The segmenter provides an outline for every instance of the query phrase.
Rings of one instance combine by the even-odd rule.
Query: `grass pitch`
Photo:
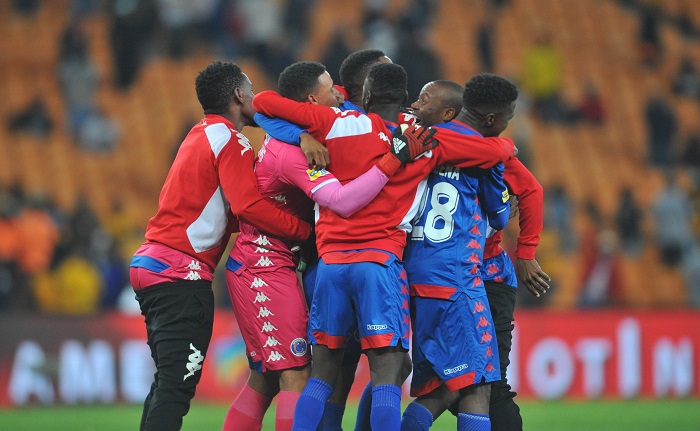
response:
[[[627,401],[592,401],[520,402],[526,431],[696,431],[700,430],[700,399],[652,401],[641,400]],[[141,410],[140,406],[123,405],[119,406],[83,406],[77,407],[27,408],[7,410],[0,410],[0,431],[32,431],[36,430],[75,431],[117,431],[138,429]],[[220,430],[228,406],[196,403],[184,419],[183,431]],[[440,417],[430,430],[449,431],[456,430],[456,419],[448,413]],[[345,416],[344,430],[353,430],[356,406],[349,406]],[[274,405],[265,417],[263,430],[274,430]]]

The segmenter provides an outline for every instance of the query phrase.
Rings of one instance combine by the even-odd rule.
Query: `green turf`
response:
[[[521,402],[526,431],[700,431],[700,399],[688,400],[644,401],[543,402]],[[137,430],[140,417],[140,406],[87,406],[81,407],[30,408],[7,410],[0,410],[0,431],[32,431],[36,430],[75,431],[110,431]],[[183,431],[220,430],[227,406],[196,403],[185,418]],[[447,414],[439,418],[430,430],[456,430],[456,421],[451,415]],[[352,430],[356,408],[350,407],[344,425],[344,430]],[[270,410],[265,419],[263,430],[274,430],[274,411]]]

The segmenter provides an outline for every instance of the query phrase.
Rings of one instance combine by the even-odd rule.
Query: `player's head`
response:
[[[418,98],[411,106],[413,113],[420,124],[426,127],[441,123],[448,122],[455,118],[462,108],[462,100],[464,87],[452,81],[444,80],[437,80],[427,83],[422,89]]]
[[[397,64],[380,62],[373,65],[368,74],[363,87],[363,98],[362,96],[363,109],[367,112],[371,112],[373,107],[381,105],[402,105],[407,100],[407,75],[405,69],[401,66]]]
[[[301,61],[286,67],[280,75],[278,81],[278,89],[280,94],[285,97],[301,102],[309,102],[322,105],[337,107],[341,102],[342,97],[333,85],[333,81],[323,64],[317,62],[305,61]]]
[[[391,63],[392,61],[380,49],[363,49],[352,53],[343,61],[340,67],[339,74],[341,83],[347,92],[351,101],[357,101],[361,98],[363,85],[371,67],[375,64],[379,62]]]
[[[473,127],[484,136],[497,136],[505,130],[513,114],[518,93],[516,86],[508,80],[498,75],[487,73],[481,73],[473,77],[466,83],[462,100],[462,112],[469,119],[468,124]]]
[[[232,109],[237,112],[233,114],[241,118],[243,124],[237,124],[237,127],[254,124],[253,117],[255,113],[252,106],[252,99],[254,95],[252,88],[252,83],[245,73],[235,63],[226,63],[219,61],[214,61],[200,72],[195,81],[196,95],[205,114],[216,114],[228,117],[232,114]]]

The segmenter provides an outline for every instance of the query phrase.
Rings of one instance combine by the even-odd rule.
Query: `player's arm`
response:
[[[257,124],[261,127],[272,137],[282,142],[300,147],[306,157],[309,168],[324,169],[330,162],[328,150],[305,130],[294,124],[282,119],[268,117],[257,112],[254,117]]]
[[[532,294],[538,297],[547,292],[551,278],[543,271],[535,258],[536,247],[539,243],[539,236],[543,228],[543,203],[544,195],[542,187],[534,176],[516,157],[507,161],[505,165],[504,179],[511,193],[518,197],[519,219],[520,232],[517,241],[516,254],[516,273],[518,280],[524,284]]]
[[[268,116],[287,120],[305,129],[317,140],[322,143],[327,139],[339,136],[356,136],[372,132],[372,123],[368,117],[356,111],[340,111],[339,109],[310,103],[301,103],[284,97],[271,90],[267,90],[257,94],[253,100],[253,106],[256,111]]]
[[[309,224],[289,214],[282,211],[266,200],[259,192],[257,186],[257,180],[253,169],[254,159],[254,153],[251,146],[250,148],[233,145],[242,135],[240,134],[232,139],[220,152],[217,158],[217,167],[222,190],[226,199],[229,203],[231,212],[239,219],[261,230],[280,237],[295,240],[305,240],[312,230]]]
[[[460,167],[474,167],[488,169],[499,163],[503,163],[513,157],[515,149],[513,142],[509,139],[492,137],[484,138],[478,135],[468,135],[457,133],[445,128],[436,127],[437,132],[434,137],[440,143],[435,152],[436,165],[450,165]]]
[[[342,185],[333,174],[325,170],[316,170],[306,169],[305,159],[299,151],[293,148],[283,150],[282,157],[285,162],[280,164],[280,178],[287,183],[294,185],[302,190],[313,200],[321,206],[329,209],[344,218],[348,217],[372,201],[391,177],[401,165],[393,154],[388,153],[372,168],[352,181]]]
[[[488,218],[489,226],[496,231],[502,230],[506,225],[508,221],[510,213],[510,202],[508,190],[503,180],[503,164],[498,164],[484,173],[480,179],[480,189],[479,196],[482,207]]]

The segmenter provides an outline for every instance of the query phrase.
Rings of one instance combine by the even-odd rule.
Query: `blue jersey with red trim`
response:
[[[446,299],[455,297],[461,291],[483,291],[484,287],[480,274],[487,227],[487,218],[506,220],[509,210],[508,193],[502,177],[503,169],[501,165],[488,170],[439,166],[429,175],[426,193],[423,197],[419,214],[414,220],[405,253],[405,266],[411,288],[411,295]],[[476,131],[462,124],[452,122],[433,126],[437,128],[446,128],[464,135],[479,135]]]

